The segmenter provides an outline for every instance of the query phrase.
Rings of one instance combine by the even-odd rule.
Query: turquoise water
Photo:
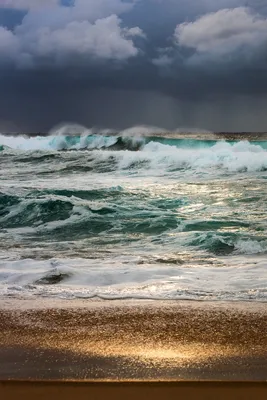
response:
[[[120,298],[186,299],[197,300],[234,300],[267,301],[267,204],[266,200],[267,158],[267,142],[172,139],[161,137],[137,137],[89,135],[71,136],[56,135],[33,138],[0,136],[0,296],[22,297],[99,298],[107,299]]]

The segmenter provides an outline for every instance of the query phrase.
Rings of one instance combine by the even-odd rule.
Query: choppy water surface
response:
[[[80,136],[55,136],[32,138],[0,136],[0,295],[22,297],[50,296],[65,298],[137,298],[215,300],[267,300],[267,142],[193,140],[186,139],[148,138],[84,135]]]

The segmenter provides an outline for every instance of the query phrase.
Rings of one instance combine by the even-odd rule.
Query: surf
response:
[[[267,252],[266,217],[267,141],[223,140],[210,133],[184,135],[180,132],[171,135],[162,132],[134,130],[123,132],[84,131],[79,127],[73,136],[66,129],[46,136],[25,137],[0,136],[0,287],[0,296],[84,298],[132,298],[210,300],[227,300],[266,301],[266,256]]]
[[[30,153],[28,161],[41,157],[40,153],[55,153],[65,151],[84,151],[91,152],[91,156],[87,160],[87,166],[92,165],[92,170],[97,169],[100,163],[109,165],[114,169],[111,165],[115,163],[115,169],[153,169],[162,168],[167,171],[173,171],[181,169],[192,169],[199,170],[215,168],[219,168],[234,172],[242,172],[265,171],[267,167],[267,142],[231,141],[224,141],[181,139],[173,139],[158,137],[140,137],[91,135],[63,136],[54,136],[29,138],[23,137],[16,138],[0,136],[0,145],[13,151]],[[3,154],[10,150],[2,151]]]

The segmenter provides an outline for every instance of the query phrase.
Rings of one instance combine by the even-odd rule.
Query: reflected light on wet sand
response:
[[[77,352],[83,354],[87,353],[93,356],[123,358],[144,364],[177,366],[184,366],[188,367],[191,363],[195,365],[214,361],[226,357],[240,354],[240,350],[232,346],[225,346],[209,344],[204,346],[203,343],[180,344],[176,343],[166,345],[155,343],[143,343],[143,345],[125,342],[121,342],[98,343],[92,344],[92,342],[87,346],[85,342],[79,348],[75,347]]]

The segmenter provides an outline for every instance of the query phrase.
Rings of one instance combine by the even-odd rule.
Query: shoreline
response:
[[[236,310],[250,312],[267,312],[266,302],[254,301],[232,301],[218,300],[214,301],[188,300],[166,300],[144,299],[109,299],[91,298],[87,299],[77,298],[73,299],[47,298],[35,298],[31,299],[23,298],[9,298],[5,297],[1,299],[0,310],[19,310],[23,311],[30,310],[38,310],[55,308],[58,309],[72,309],[76,310],[83,309],[94,309],[117,308],[145,307],[146,308],[163,309],[171,307],[190,309],[213,310]]]
[[[56,380],[65,379],[126,381],[131,380],[145,381],[150,380],[173,381],[190,380],[235,380],[256,381],[267,380],[267,311],[265,303],[213,303],[181,301],[142,301],[138,300],[118,301],[75,300],[61,301],[46,299],[40,301],[8,299],[2,302],[0,310],[0,379],[26,379]]]

